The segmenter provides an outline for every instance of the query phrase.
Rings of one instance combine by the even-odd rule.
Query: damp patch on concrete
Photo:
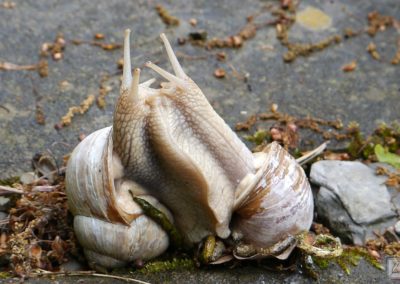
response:
[[[332,18],[321,10],[317,8],[310,6],[308,6],[303,10],[297,13],[296,18],[296,22],[298,23],[305,28],[311,30],[324,30],[328,28],[332,25]]]

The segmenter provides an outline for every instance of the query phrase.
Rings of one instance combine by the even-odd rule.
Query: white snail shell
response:
[[[129,29],[125,33],[124,52],[124,66],[120,97],[116,104],[112,126],[95,132],[83,140],[73,152],[67,166],[66,185],[70,209],[74,216],[75,232],[89,259],[104,267],[116,267],[136,259],[148,259],[160,254],[168,247],[168,237],[160,227],[145,216],[130,195],[129,190],[135,195],[144,196],[173,220],[178,230],[182,233],[187,244],[199,243],[205,236],[213,234],[225,239],[231,235],[231,229],[243,235],[243,240],[257,246],[268,246],[291,234],[295,234],[308,229],[312,220],[313,203],[310,187],[302,169],[290,155],[274,142],[262,153],[253,155],[211,106],[199,88],[183,71],[165,35],[161,35],[175,74],[171,74],[149,61],[146,65],[166,79],[159,89],[150,88],[153,79],[139,85],[140,70],[136,68],[132,78],[129,45]],[[231,220],[236,209],[235,218]]]
[[[78,240],[83,247],[86,256],[91,264],[112,268],[123,266],[127,263],[137,259],[151,259],[163,253],[168,248],[168,236],[156,223],[144,215],[140,207],[135,203],[127,190],[143,194],[139,186],[127,181],[121,181],[118,177],[118,166],[113,165],[113,151],[111,133],[111,126],[96,131],[84,139],[74,150],[69,160],[66,173],[66,184],[69,208],[74,216],[74,230]],[[170,216],[166,209],[148,196],[142,195],[140,196],[150,202]]]
[[[244,181],[238,188],[237,193],[235,214],[232,221],[232,230],[237,234],[242,235],[242,240],[253,245],[257,248],[268,248],[280,241],[291,235],[293,236],[303,231],[307,231],[311,225],[313,217],[313,197],[309,183],[302,168],[288,152],[277,143],[273,142],[267,146],[261,153],[256,153],[260,162],[258,170],[251,182]]]

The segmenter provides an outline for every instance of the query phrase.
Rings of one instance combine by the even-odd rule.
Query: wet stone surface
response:
[[[400,67],[389,63],[395,53],[397,32],[393,27],[379,33],[373,38],[365,34],[350,39],[304,58],[299,58],[290,64],[283,63],[282,56],[286,51],[276,38],[275,27],[269,26],[259,29],[256,36],[238,49],[226,49],[227,61],[218,62],[215,55],[218,50],[209,51],[189,44],[177,45],[177,38],[186,36],[190,32],[202,29],[207,30],[209,38],[235,34],[245,25],[247,16],[257,13],[268,1],[229,1],[175,1],[164,4],[171,14],[180,19],[180,26],[167,28],[156,13],[154,1],[97,1],[15,0],[15,9],[0,8],[0,60],[22,65],[38,63],[40,46],[45,42],[52,42],[58,33],[63,33],[66,43],[63,60],[55,61],[49,58],[49,76],[43,79],[34,71],[0,71],[0,179],[30,171],[30,160],[35,153],[50,150],[60,162],[61,156],[70,152],[78,142],[78,137],[111,124],[114,103],[119,91],[119,73],[116,63],[122,55],[122,50],[107,51],[89,44],[73,45],[70,40],[77,39],[91,41],[95,33],[104,33],[106,42],[122,43],[124,28],[132,29],[132,65],[140,68],[149,59],[164,67],[169,68],[158,34],[166,32],[187,74],[198,84],[217,111],[232,126],[251,114],[269,109],[270,103],[277,103],[281,111],[297,116],[310,115],[326,119],[341,119],[346,123],[355,119],[367,133],[380,121],[390,122],[399,118],[400,100]],[[400,7],[397,0],[373,1],[321,1],[301,0],[299,11],[313,5],[331,17],[331,26],[320,30],[311,30],[296,23],[289,32],[290,41],[314,42],[342,32],[344,28],[363,29],[367,26],[367,14],[374,10],[400,19]],[[255,267],[241,270],[227,270],[159,274],[148,278],[153,282],[169,279],[173,282],[219,282],[262,283],[266,281],[309,282],[304,276],[273,273]],[[74,117],[71,125],[60,130],[53,128],[70,107],[78,105],[90,94],[98,95],[100,81],[105,74],[111,77],[106,83],[111,89],[106,98],[106,108],[91,107],[86,114]],[[322,279],[342,282],[346,279],[359,283],[389,281],[384,272],[377,271],[362,263],[349,278],[338,269],[330,268]],[[381,61],[373,60],[365,49],[371,41],[375,42],[381,54]],[[342,66],[355,59],[358,65],[355,71],[347,73],[342,71]],[[38,124],[35,115],[38,104],[42,109],[45,116],[45,125]],[[215,68],[223,68],[226,72],[225,78],[218,79],[213,76]],[[155,74],[148,70],[142,70],[142,81],[150,78]],[[192,27],[188,21],[192,18],[197,18],[197,27]],[[258,20],[268,21],[273,18],[267,13]]]
[[[363,245],[366,240],[376,238],[375,232],[383,233],[387,228],[395,223],[398,218],[395,208],[398,208],[399,204],[392,204],[396,201],[391,198],[391,193],[384,183],[386,179],[384,176],[376,176],[374,169],[360,162],[354,161],[330,161],[326,160],[317,162],[312,165],[310,176],[311,182],[319,187],[315,204],[318,217],[326,223],[334,234],[340,237],[343,241],[353,243],[359,245]]]

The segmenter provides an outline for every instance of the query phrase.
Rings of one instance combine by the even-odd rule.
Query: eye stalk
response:
[[[123,64],[123,74],[122,79],[121,90],[128,90],[131,85],[132,77],[131,68],[130,47],[130,29],[126,29],[124,33],[124,43]]]

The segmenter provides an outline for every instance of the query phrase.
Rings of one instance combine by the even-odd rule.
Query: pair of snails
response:
[[[165,214],[182,235],[186,245],[198,244],[207,236],[218,236],[221,240],[232,236],[244,243],[260,249],[270,247],[306,230],[311,226],[313,215],[313,199],[309,183],[301,166],[278,143],[271,143],[261,152],[253,154],[214,110],[200,89],[185,73],[178,61],[165,35],[160,34],[175,74],[167,72],[149,61],[146,65],[164,78],[167,82],[162,82],[159,89],[149,87],[155,80],[139,83],[140,69],[131,70],[129,39],[130,31],[126,29],[124,43],[124,60],[122,82],[119,97],[115,107],[113,125],[96,131],[85,138],[74,150],[70,157],[66,172],[66,188],[69,207],[74,216],[74,230],[90,264],[95,267],[116,268],[136,260],[147,260],[162,254],[169,246],[169,237],[159,224],[145,214],[133,197],[140,197]],[[289,254],[293,247],[289,247],[284,254]]]

